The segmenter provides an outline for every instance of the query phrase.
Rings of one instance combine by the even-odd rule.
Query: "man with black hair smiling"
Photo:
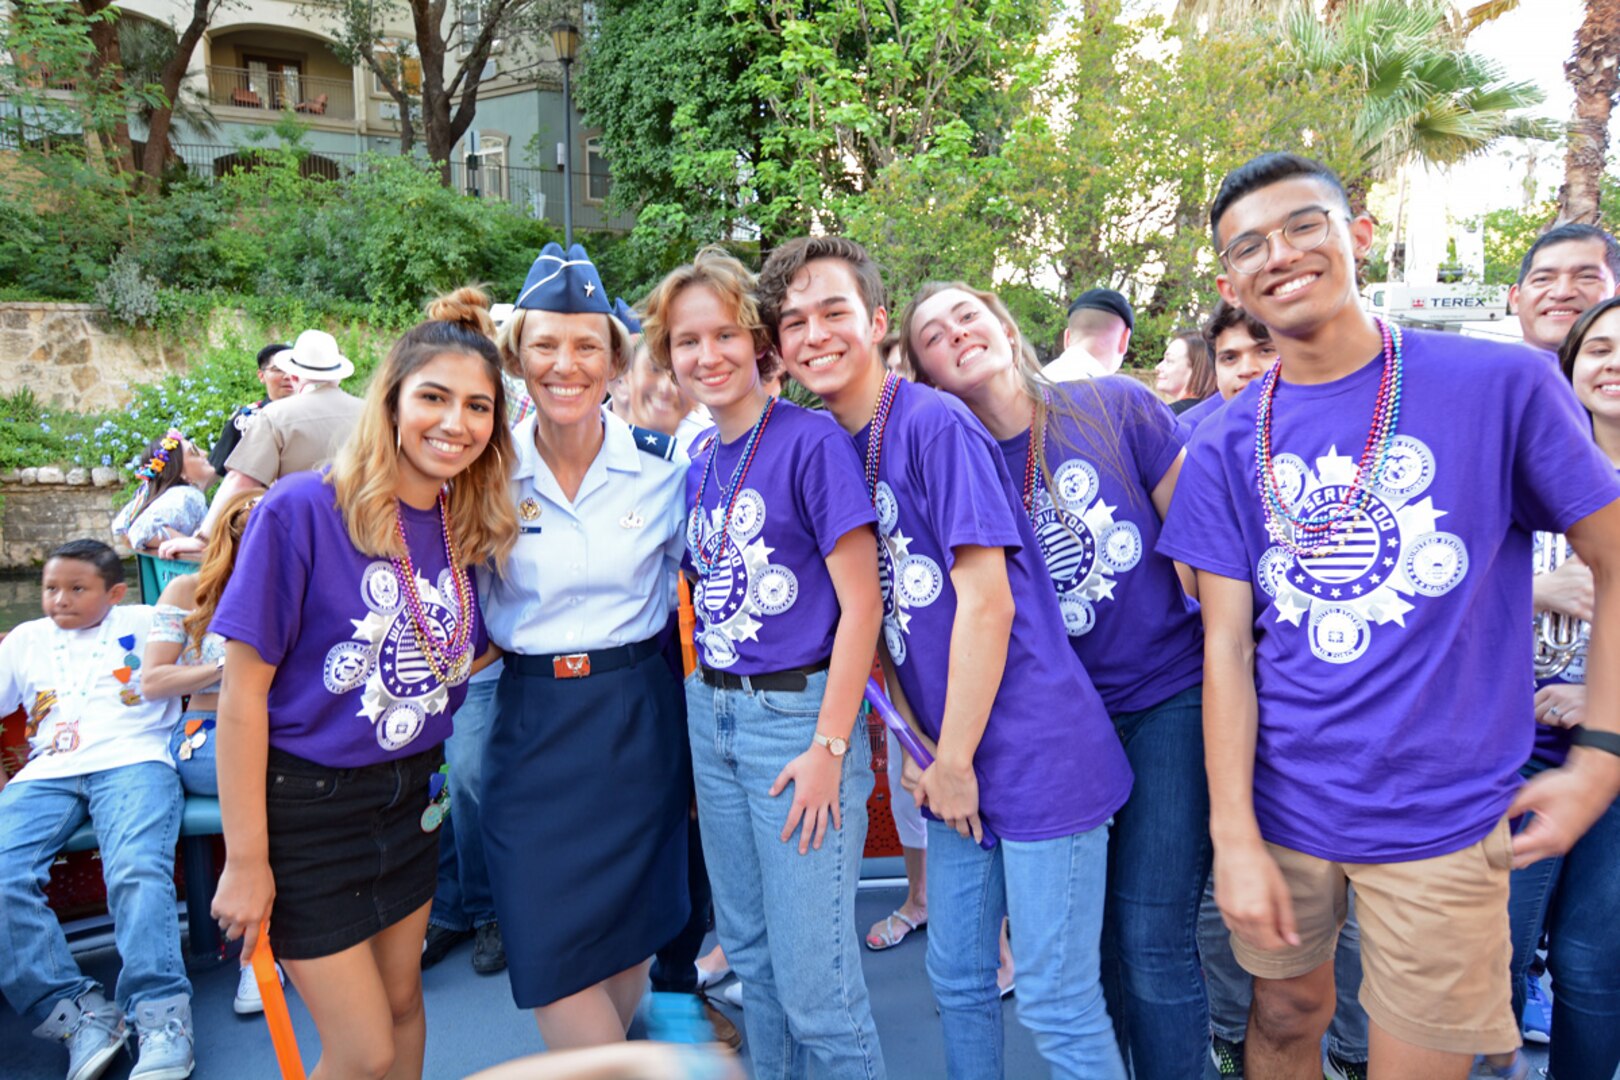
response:
[[[1251,393],[1205,420],[1190,450],[1158,548],[1197,569],[1206,631],[1205,725],[1217,899],[1241,964],[1257,977],[1245,1056],[1251,1080],[1320,1076],[1320,1038],[1334,1007],[1332,954],[1352,883],[1364,938],[1361,1000],[1370,1018],[1373,1075],[1463,1080],[1478,1053],[1511,1051],[1520,1037],[1509,999],[1507,898],[1510,867],[1566,851],[1620,792],[1620,631],[1609,613],[1620,600],[1620,480],[1592,443],[1571,390],[1551,365],[1529,362],[1520,347],[1402,329],[1377,321],[1359,307],[1355,267],[1373,243],[1373,221],[1351,211],[1339,179],[1317,161],[1268,153],[1227,175],[1211,209],[1221,295],[1269,328],[1281,361]],[[1566,764],[1521,787],[1518,769],[1529,752],[1532,669],[1522,633],[1530,618],[1531,529],[1563,531],[1598,580],[1589,683],[1592,722]],[[1531,823],[1510,837],[1507,818],[1529,812]]]
[[[209,454],[209,460],[216,473],[223,477],[227,473],[226,462],[239,442],[243,432],[253,417],[269,403],[290,396],[295,391],[291,377],[273,361],[282,353],[290,351],[291,346],[284,343],[272,343],[262,348],[257,355],[257,378],[266,391],[262,399],[235,410],[225,423]]]
[[[1555,354],[1579,315],[1602,300],[1620,293],[1620,241],[1597,226],[1572,223],[1551,228],[1534,242],[1522,260],[1518,280],[1509,290],[1509,303],[1519,317],[1524,343]]]

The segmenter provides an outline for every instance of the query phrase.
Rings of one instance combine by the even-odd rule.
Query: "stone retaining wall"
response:
[[[52,409],[91,412],[119,408],[131,399],[130,385],[156,380],[171,372],[183,370],[197,342],[177,333],[137,330],[115,320],[99,305],[70,303],[0,302],[0,387],[8,394],[25,387]],[[211,341],[227,327],[242,325],[241,314],[223,309],[213,314],[205,334]]]
[[[114,469],[63,469],[50,467],[12,471],[0,475],[0,569],[13,569],[39,565],[49,551],[70,539],[91,538],[113,543],[109,527],[120,501],[123,485]],[[114,545],[121,556],[129,557],[131,552],[122,545]]]

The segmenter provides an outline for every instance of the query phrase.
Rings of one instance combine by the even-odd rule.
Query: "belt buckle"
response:
[[[589,653],[581,653],[553,656],[553,677],[560,679],[570,679],[588,677],[591,673],[591,667]]]

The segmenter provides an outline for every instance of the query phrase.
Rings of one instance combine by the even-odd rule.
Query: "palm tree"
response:
[[[1585,18],[1576,36],[1574,53],[1565,64],[1565,73],[1576,94],[1573,118],[1569,126],[1565,166],[1565,181],[1559,193],[1559,222],[1595,223],[1599,222],[1601,185],[1607,148],[1609,122],[1620,88],[1620,0],[1586,0]]]
[[[1544,95],[1534,84],[1509,81],[1498,62],[1466,50],[1465,39],[1477,16],[1487,8],[1506,10],[1511,4],[1482,5],[1465,15],[1443,0],[1354,0],[1345,4],[1331,23],[1320,21],[1308,0],[1294,5],[1282,18],[1277,43],[1295,62],[1309,70],[1350,73],[1366,95],[1354,129],[1370,178],[1388,178],[1412,160],[1447,166],[1484,152],[1502,137],[1551,138],[1552,132],[1545,122],[1521,115],[1521,110],[1539,103]]]

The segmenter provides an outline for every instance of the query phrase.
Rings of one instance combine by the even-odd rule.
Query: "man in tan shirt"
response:
[[[253,418],[226,462],[229,472],[216,492],[210,511],[194,535],[167,541],[159,551],[162,558],[177,558],[203,549],[218,511],[238,492],[264,489],[286,474],[318,468],[331,460],[357,424],[363,408],[362,400],[344,391],[339,384],[354,372],[353,364],[341,354],[333,336],[317,329],[302,332],[291,349],[280,354],[271,362],[290,376],[295,388],[290,396],[271,402]]]

